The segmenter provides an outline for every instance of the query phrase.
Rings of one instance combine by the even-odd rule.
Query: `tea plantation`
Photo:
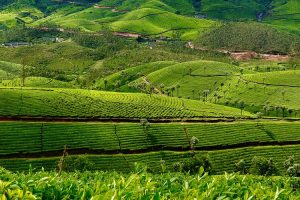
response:
[[[299,0],[92,0],[0,0],[0,200],[73,199],[89,200],[128,199],[158,200],[163,199],[209,200],[248,199],[299,199],[300,178],[300,53]]]

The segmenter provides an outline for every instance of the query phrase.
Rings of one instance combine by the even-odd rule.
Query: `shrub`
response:
[[[242,174],[246,174],[248,171],[248,169],[245,161],[243,159],[239,161],[240,162],[235,163],[236,172],[240,172]]]
[[[87,171],[93,170],[94,168],[94,163],[89,160],[88,157],[84,156],[85,155],[81,155],[79,156],[66,156],[63,167],[63,171],[71,172],[78,171],[82,172]]]
[[[268,176],[273,175],[277,175],[278,173],[278,171],[275,165],[275,164],[272,159],[268,159],[264,157],[257,156],[252,159],[252,162],[250,170],[251,173],[259,175],[264,175]]]
[[[186,159],[182,164],[182,171],[189,172],[192,174],[194,174],[198,173],[200,168],[203,167],[206,172],[210,172],[212,167],[208,157],[207,156],[203,156],[195,155],[191,158],[190,159]]]

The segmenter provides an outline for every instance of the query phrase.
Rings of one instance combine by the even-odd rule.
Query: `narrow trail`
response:
[[[243,61],[257,58],[269,61],[287,61],[291,58],[289,57],[291,56],[287,55],[272,54],[258,53],[250,51],[237,52],[233,52],[228,50],[220,49],[211,49],[204,47],[200,47],[195,45],[191,42],[188,42],[186,45],[187,48],[204,51],[214,51],[220,53],[229,54],[231,58],[232,58],[239,61]]]
[[[96,4],[95,3],[94,8],[99,9],[111,9],[111,12],[118,13],[126,13],[130,11],[128,10],[120,10],[116,9],[116,6],[103,6]]]
[[[147,148],[134,150],[126,149],[107,150],[101,149],[77,148],[67,150],[69,155],[81,155],[85,154],[92,155],[114,155],[123,154],[127,155],[134,154],[141,154],[159,152],[163,151],[184,152],[188,152],[193,151],[188,147],[171,147],[160,145],[152,146]],[[248,142],[235,144],[225,145],[206,146],[200,147],[196,147],[192,150],[199,151],[207,151],[205,152],[214,151],[231,150],[244,148],[259,147],[267,147],[282,146],[280,147],[295,145],[300,145],[300,141],[280,141],[258,142]],[[57,157],[61,156],[63,149],[59,150],[39,152],[35,153],[17,153],[4,155],[0,155],[0,159],[5,159],[28,158],[42,158]]]
[[[143,76],[142,78],[144,82],[148,85],[152,85],[151,84],[148,80],[147,77]],[[154,88],[154,92],[155,90],[158,94],[162,94],[162,93],[157,87],[153,86]]]

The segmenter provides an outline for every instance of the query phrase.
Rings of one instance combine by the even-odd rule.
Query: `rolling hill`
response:
[[[148,165],[145,178],[152,172],[162,176],[175,172],[181,177],[189,174],[200,183],[208,174],[201,172],[202,168],[212,174],[238,171],[242,173],[248,172],[260,175],[283,175],[289,172],[283,164],[289,156],[294,156],[296,170],[300,159],[300,100],[300,47],[298,1],[293,0],[185,0],[19,0],[4,0],[0,7],[0,166],[16,171],[30,171],[26,177],[32,175],[32,170],[58,170],[60,175],[64,174],[64,164],[73,159],[81,165],[86,170],[85,165],[92,163],[92,170],[111,171],[115,170],[126,174],[138,169],[136,162]],[[271,182],[275,193],[280,193],[281,188]],[[144,199],[158,199],[161,191],[157,190],[157,196],[149,196]],[[249,169],[263,165],[263,171],[253,171]],[[185,179],[174,180],[164,184],[169,185]],[[127,194],[121,198],[130,199],[132,194]],[[126,187],[122,179],[115,181]],[[240,198],[249,200],[249,195]],[[219,195],[211,199],[224,198]],[[155,182],[149,182],[155,189]],[[235,175],[225,174],[227,178]],[[184,199],[190,199],[187,193]],[[138,171],[134,176],[141,176]],[[190,187],[186,181],[185,188]],[[295,174],[300,176],[300,170]],[[0,189],[2,182],[0,174]]]

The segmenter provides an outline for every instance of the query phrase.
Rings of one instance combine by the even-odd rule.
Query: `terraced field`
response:
[[[69,88],[76,87],[75,84],[69,83],[71,82],[65,82],[54,79],[41,77],[26,77],[24,82],[27,87],[52,88]],[[17,79],[8,80],[10,79],[6,80],[4,79],[0,85],[0,86],[5,87],[21,87],[22,85],[22,79],[20,78],[15,78]]]
[[[299,26],[298,26],[300,19],[300,11],[299,13],[300,6],[300,2],[296,0],[290,0],[286,1],[282,0],[275,0],[272,5],[273,7],[271,14],[266,20],[266,23],[269,23],[274,26],[283,30],[291,31],[297,33],[299,33]]]
[[[0,116],[10,116],[47,117],[88,118],[145,118],[149,119],[154,118],[180,118],[215,117],[241,117],[240,112],[238,109],[196,101],[183,99],[173,98],[157,95],[136,94],[124,93],[104,92],[88,90],[64,89],[6,88],[1,88],[0,93],[1,97],[0,102]],[[243,117],[251,117],[251,113],[244,113]]]
[[[279,107],[284,107],[286,110],[291,109],[293,113],[292,115],[299,115],[299,88],[299,71],[290,70],[292,71],[278,72],[270,72],[264,73],[243,75],[242,78],[236,78],[232,81],[226,83],[224,87],[222,87],[218,94],[225,94],[225,98],[221,99],[221,102],[225,103],[226,101],[234,106],[234,102],[244,101],[249,107],[255,110],[255,107],[261,107],[268,106],[269,108],[273,107],[273,115],[276,112],[281,114],[281,108],[277,109],[277,112],[275,109]],[[250,95],[253,98],[249,98]]]
[[[214,1],[208,0],[203,0],[202,5],[201,14],[206,15],[209,17],[234,21],[236,19],[243,20],[247,20],[251,19],[252,20],[256,19],[256,14],[264,9],[263,5],[259,3],[256,1],[249,1],[245,0],[237,1],[233,1],[213,0]]]
[[[98,80],[96,84],[96,88],[99,88],[107,90],[114,90],[115,88],[119,88],[123,91],[126,91],[128,87],[128,83],[137,79],[141,76],[143,76],[147,75],[152,72],[156,71],[165,67],[173,65],[177,63],[178,62],[170,61],[158,61],[160,62],[155,62],[146,64],[120,71],[111,75],[107,76],[104,78]]]
[[[234,170],[234,164],[241,159],[245,159],[248,164],[254,155],[267,155],[275,160],[282,161],[282,152],[286,156],[295,155],[298,160],[299,155],[294,151],[298,148],[300,141],[299,123],[281,122],[245,122],[223,123],[196,123],[146,124],[148,125],[133,123],[72,123],[28,122],[0,122],[0,136],[4,139],[1,140],[0,163],[9,169],[20,170],[24,170],[31,162],[35,168],[44,165],[47,169],[54,168],[56,157],[63,151],[63,147],[67,145],[69,153],[74,155],[86,153],[91,154],[89,157],[96,163],[97,169],[108,170],[110,166],[114,169],[124,171],[132,169],[134,161],[144,162],[155,168],[159,168],[159,160],[162,159],[167,162],[168,167],[172,167],[173,162],[190,157],[190,142],[192,137],[197,137],[199,141],[195,147],[196,152],[204,155],[207,154],[213,164],[213,168],[216,173],[220,173],[226,170],[230,171]],[[22,157],[19,159],[12,159],[16,157]],[[50,158],[39,158],[46,156]],[[22,137],[22,141],[17,139]],[[277,150],[272,153],[273,149]],[[276,145],[284,145],[279,147]]]
[[[198,156],[207,158],[211,165],[213,174],[236,171],[236,162],[244,160],[247,169],[253,164],[252,159],[256,156],[270,157],[280,171],[279,175],[287,173],[282,164],[288,157],[294,155],[296,164],[300,159],[300,76],[298,10],[300,4],[295,0],[254,1],[244,0],[204,0],[200,1],[184,0],[104,0],[98,2],[89,0],[61,1],[11,1],[11,5],[7,1],[5,6],[0,5],[0,59],[0,166],[15,171],[26,171],[34,169],[56,170],[59,160],[65,161],[65,146],[69,157],[83,156],[95,164],[93,170],[100,170],[128,172],[133,171],[136,162],[148,165],[150,171],[162,173],[165,162],[167,170],[174,171],[177,164],[190,165],[187,171],[198,169]],[[8,46],[22,40],[32,43],[27,46]],[[239,60],[233,53],[246,57]],[[202,172],[197,177],[201,179]]]
[[[163,92],[172,96],[180,96],[185,98],[198,99],[203,97],[203,91],[208,90],[206,91],[212,92],[223,85],[226,81],[230,79],[234,76],[239,74],[240,69],[238,67],[225,63],[210,61],[193,61],[191,62],[186,62],[175,65],[169,66],[153,72],[128,84],[131,87],[139,89],[137,90],[145,91],[149,90],[150,86],[158,88]],[[148,82],[150,84],[145,84]]]

